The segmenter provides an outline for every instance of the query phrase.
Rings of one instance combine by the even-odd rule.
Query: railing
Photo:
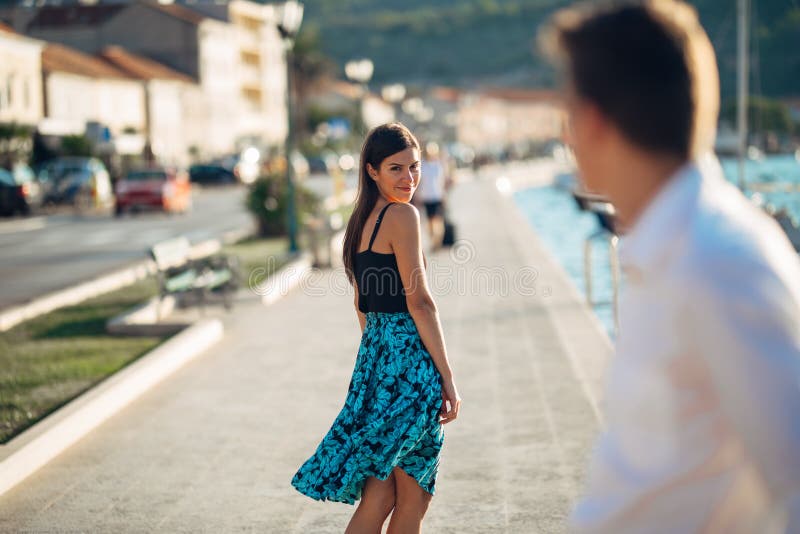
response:
[[[620,273],[618,253],[618,236],[616,226],[616,213],[614,207],[607,198],[578,189],[573,189],[572,194],[580,209],[596,215],[600,228],[585,239],[584,244],[584,274],[587,302],[591,307],[595,304],[593,296],[592,242],[598,238],[603,238],[607,240],[612,283],[612,302],[615,336],[618,332],[619,326],[619,289]]]

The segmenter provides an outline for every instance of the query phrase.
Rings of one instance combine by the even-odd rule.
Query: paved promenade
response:
[[[268,309],[255,298],[245,299],[225,318],[225,340],[151,390],[0,499],[0,532],[209,532],[342,533],[352,508],[344,504],[315,502],[295,492],[288,483],[297,468],[311,454],[342,405],[360,338],[351,290],[340,268],[314,276]],[[599,429],[597,392],[600,369],[610,349],[606,338],[509,199],[498,193],[492,176],[460,184],[451,194],[452,214],[464,243],[457,248],[428,256],[429,268],[451,358],[464,402],[461,419],[448,426],[437,491],[423,530],[432,533],[563,533],[564,519],[580,487],[591,439]]]

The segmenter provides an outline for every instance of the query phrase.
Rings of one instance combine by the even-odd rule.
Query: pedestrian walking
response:
[[[293,487],[311,498],[353,504],[360,501],[345,531],[350,534],[379,532],[390,513],[389,532],[408,533],[418,532],[434,491],[443,439],[442,425],[457,419],[461,403],[447,355],[436,307],[427,285],[418,210],[409,203],[420,181],[420,151],[418,142],[407,128],[399,124],[386,124],[371,131],[362,147],[358,197],[346,230],[343,258],[348,278],[354,287],[356,312],[363,333],[344,406],[314,454],[300,468],[292,480]]]
[[[417,193],[425,210],[427,231],[432,250],[436,250],[442,247],[444,233],[444,208],[447,180],[447,169],[439,148],[438,144],[434,142],[429,142],[424,147],[421,171],[421,179]]]
[[[800,261],[777,224],[726,181],[712,150],[719,109],[719,81],[713,48],[692,6],[674,0],[649,0],[644,2],[576,7],[557,13],[542,40],[563,71],[571,140],[584,187],[608,197],[615,206],[624,234],[619,251],[625,282],[620,303],[620,328],[605,390],[605,428],[593,452],[587,486],[570,519],[574,532],[613,533],[739,533],[800,532]]]

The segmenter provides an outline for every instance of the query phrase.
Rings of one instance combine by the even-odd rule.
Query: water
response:
[[[524,189],[515,193],[514,199],[548,249],[564,268],[581,295],[586,296],[586,286],[584,276],[584,241],[600,228],[594,215],[579,210],[569,192],[553,186]],[[614,325],[612,304],[612,281],[608,255],[608,241],[602,237],[592,240],[593,262],[592,269],[593,309],[611,338],[614,339]],[[800,162],[793,156],[769,156],[761,160],[747,160],[745,167],[746,182],[753,184],[784,182],[800,184]],[[778,208],[787,208],[795,218],[800,219],[800,193],[772,192],[761,192],[762,199]],[[738,182],[737,163],[736,159],[722,159],[721,163],[727,179],[734,184]],[[746,195],[753,197],[754,191],[746,188]]]
[[[600,228],[594,215],[580,210],[568,191],[551,186],[523,189],[513,195],[515,201],[547,248],[564,268],[581,295],[586,296],[586,287],[584,273],[584,243],[587,237],[593,234]],[[614,334],[611,273],[608,257],[608,241],[602,237],[592,240],[592,276],[593,309],[612,338]]]
[[[746,185],[756,184],[790,183],[800,185],[800,161],[793,155],[782,155],[778,156],[770,156],[760,160],[745,160],[745,175]],[[789,193],[778,191],[774,192],[757,192],[766,203],[771,204],[777,208],[786,208],[796,219],[800,219],[800,192]],[[724,158],[721,162],[726,178],[734,184],[738,184],[738,164],[736,158]],[[755,192],[752,187],[745,187],[745,193],[752,198]]]

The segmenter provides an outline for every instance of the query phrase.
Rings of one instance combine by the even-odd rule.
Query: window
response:
[[[8,108],[13,106],[13,91],[14,75],[12,74],[8,74],[6,82],[6,100]]]
[[[26,110],[31,108],[31,88],[30,79],[26,78],[23,84],[23,91],[24,105]]]

